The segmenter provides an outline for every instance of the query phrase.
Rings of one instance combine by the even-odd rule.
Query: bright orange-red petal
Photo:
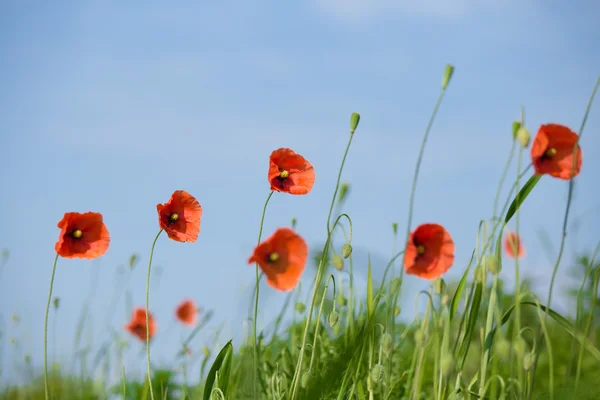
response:
[[[573,170],[573,159],[574,149],[578,139],[578,135],[567,127],[559,124],[547,124],[540,127],[532,144],[531,151],[531,156],[535,174],[540,175],[547,174],[562,180],[568,180],[578,175],[581,169],[582,163],[582,149],[577,145],[575,168]],[[553,149],[556,153],[550,157],[548,154],[549,149]]]
[[[182,323],[186,325],[191,326],[195,325],[197,319],[197,315],[198,309],[195,304],[192,300],[185,300],[177,307],[176,312],[176,316],[178,320]]]
[[[108,249],[110,242],[110,236],[100,213],[90,212],[83,213],[69,212],[64,215],[57,225],[61,230],[58,240],[55,245],[55,250],[61,257],[68,258],[74,258],[95,259],[105,254]],[[74,232],[81,231],[81,237],[75,237]]]
[[[157,207],[159,226],[164,229],[170,239],[180,242],[196,242],[200,231],[200,222],[202,214],[202,208],[198,201],[190,194],[183,190],[177,190],[172,195],[169,201],[164,204],[158,204]],[[172,219],[173,214],[177,214],[177,220]]]
[[[266,239],[255,248],[253,254],[249,257],[248,264],[257,263],[265,274],[269,285],[277,290],[284,291],[290,291],[295,288],[305,268],[308,255],[308,247],[303,238],[290,228],[278,228],[271,236]],[[278,253],[278,261],[270,261],[269,256],[274,253]]]
[[[268,179],[271,186],[271,190],[296,195],[304,195],[310,192],[315,182],[315,173],[312,164],[303,157],[292,150],[288,148],[281,148],[271,152]],[[287,171],[288,176],[284,178],[281,177],[281,171]]]
[[[512,258],[517,258],[515,257],[522,258],[525,254],[525,249],[522,243],[521,237],[512,232],[508,232],[505,236],[504,241],[504,249],[507,255]]]
[[[129,323],[123,327],[133,335],[137,337],[142,341],[146,341],[146,315],[145,308],[138,307],[133,310],[132,317]],[[150,340],[154,337],[157,329],[157,325],[155,320],[151,312],[148,315],[149,325],[148,323]]]
[[[404,259],[404,266],[407,274],[418,276],[422,278],[431,280],[439,277],[445,273],[454,263],[454,243],[449,233],[440,224],[422,224],[411,233],[405,252]],[[419,255],[418,248],[422,245],[423,253]]]

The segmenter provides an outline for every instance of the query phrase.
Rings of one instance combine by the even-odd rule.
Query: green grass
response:
[[[318,273],[311,285],[312,295],[306,304],[300,300],[298,288],[287,296],[279,317],[264,331],[251,330],[245,342],[233,348],[229,341],[224,347],[188,355],[183,349],[175,361],[184,370],[152,369],[152,384],[128,377],[121,363],[124,346],[116,339],[93,358],[79,346],[86,319],[77,326],[77,350],[82,366],[79,375],[67,375],[57,365],[50,369],[48,377],[49,397],[53,399],[149,399],[308,399],[593,399],[600,398],[600,300],[597,289],[600,278],[600,244],[572,262],[571,270],[579,277],[579,285],[570,292],[577,305],[568,315],[562,316],[539,301],[520,274],[518,262],[502,262],[502,242],[504,225],[514,221],[518,233],[520,207],[539,181],[523,163],[526,156],[518,129],[526,126],[524,115],[513,127],[513,138],[507,128],[507,145],[512,145],[504,171],[501,175],[492,215],[485,217],[473,231],[477,241],[469,264],[452,266],[465,273],[457,283],[433,280],[428,290],[419,294],[419,301],[427,301],[426,311],[409,324],[400,323],[399,297],[403,289],[402,251],[407,240],[399,235],[397,223],[391,229],[396,257],[390,261],[380,282],[372,280],[370,261],[365,267],[369,271],[366,298],[358,298],[354,292],[351,217],[342,212],[344,201],[349,194],[348,186],[340,183],[345,159],[352,156],[351,146],[359,121],[358,113],[351,116],[351,130],[341,164],[326,223],[326,242],[313,260]],[[26,385],[1,387],[0,399],[45,399],[43,373],[28,370],[31,376]],[[414,229],[411,225],[419,168],[433,124],[453,72],[452,66],[446,68],[442,90],[423,139],[411,192],[407,231]],[[500,268],[514,272],[518,284],[515,292],[507,291],[498,275]],[[564,244],[563,234],[548,294],[551,298],[556,271],[561,261]],[[185,370],[200,362],[201,377],[190,380]],[[121,382],[108,387],[105,371],[121,374]],[[574,182],[569,180],[569,196],[564,212],[565,233]],[[288,311],[294,313],[294,322],[287,326],[281,326],[281,316]],[[516,162],[518,175],[510,178],[506,171]],[[592,102],[593,94],[579,133],[581,138]],[[185,341],[186,347],[203,325],[203,321]],[[251,317],[256,317],[257,296],[253,295]],[[499,197],[505,188],[511,188],[506,200]],[[3,253],[2,268],[8,259],[8,253]],[[0,339],[6,342],[4,331]]]

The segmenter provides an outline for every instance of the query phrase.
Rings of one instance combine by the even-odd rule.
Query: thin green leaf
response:
[[[450,319],[451,321],[456,312],[462,296],[466,283],[468,274],[470,270],[471,265],[474,259],[475,251],[474,249],[469,263],[469,264],[460,281],[451,302],[450,309]]]
[[[471,337],[476,325],[480,309],[481,299],[482,299],[483,287],[481,282],[477,282],[474,296],[470,311],[469,312],[469,317],[467,323],[467,328],[465,332],[461,346],[461,352],[463,355],[462,360],[461,367],[464,366],[469,347],[471,343]]]
[[[370,257],[369,253],[368,263],[368,267],[367,288],[367,310],[369,317],[373,314],[374,310],[373,297],[373,293],[372,270]]]
[[[508,223],[513,216],[523,203],[527,197],[531,192],[535,186],[539,181],[543,175],[533,175],[525,184],[521,189],[511,204],[506,214],[504,224]]]
[[[203,398],[205,400],[210,400],[216,377],[216,372],[220,370],[220,379],[219,386],[225,393],[224,387],[227,388],[229,377],[229,373],[231,366],[231,361],[233,350],[231,339],[221,350],[215,359],[215,360],[209,371],[205,384]],[[225,376],[224,372],[228,372]]]

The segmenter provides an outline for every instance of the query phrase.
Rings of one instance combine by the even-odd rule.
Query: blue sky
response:
[[[325,220],[346,138],[351,111],[362,113],[343,177],[353,188],[344,210],[354,219],[354,247],[384,263],[392,251],[391,223],[397,221],[404,233],[412,174],[422,134],[439,91],[444,65],[454,63],[456,70],[426,149],[415,204],[414,223],[437,222],[447,227],[456,242],[456,262],[447,279],[460,277],[473,248],[479,220],[490,216],[496,186],[510,148],[510,126],[525,105],[527,124],[533,134],[541,123],[558,122],[578,130],[591,90],[600,71],[600,55],[597,50],[599,4],[591,0],[579,1],[577,6],[539,1],[417,1],[316,0],[304,2],[259,1],[209,5],[189,1],[165,2],[66,1],[52,4],[4,0],[0,5],[0,221],[0,248],[10,249],[10,259],[0,281],[0,308],[10,337],[17,337],[37,368],[41,365],[43,317],[58,222],[65,211],[103,212],[112,240],[108,253],[97,261],[59,260],[54,295],[61,297],[56,343],[58,357],[69,360],[76,321],[93,279],[97,286],[90,314],[95,332],[93,343],[99,346],[117,269],[135,251],[142,257],[129,282],[134,305],[144,304],[145,267],[151,242],[158,229],[155,204],[167,201],[174,189],[185,189],[198,198],[204,210],[199,241],[190,245],[159,239],[154,262],[163,268],[159,285],[153,288],[151,307],[158,319],[159,330],[167,331],[175,305],[185,296],[216,312],[211,329],[225,322],[221,345],[231,336],[240,340],[255,272],[245,263],[255,244],[261,209],[269,189],[266,177],[270,151],[289,146],[314,163],[317,180],[309,196],[274,195],[265,220],[265,236],[296,217],[299,231],[314,249],[325,239]],[[528,253],[521,267],[544,299],[559,238],[568,184],[544,178],[522,208],[521,230]],[[571,214],[579,225],[570,234],[558,284],[566,288],[566,267],[578,250],[591,250],[600,239],[597,173],[600,169],[599,109],[596,103],[582,140],[584,161]],[[273,318],[285,296],[264,288],[261,325]],[[157,358],[169,360],[181,331],[174,327],[171,340],[157,346]],[[410,317],[415,294],[428,283],[411,278],[406,306]],[[111,322],[117,330],[130,318],[120,304]],[[15,349],[2,342],[5,368],[15,364]],[[556,247],[551,255],[544,251],[538,232],[546,231]],[[134,374],[138,343],[125,365]],[[568,311],[565,297],[556,296],[555,308]],[[212,335],[209,329],[194,342],[196,349]],[[9,321],[14,312],[22,317],[18,327]],[[513,270],[506,264],[502,275],[510,281]],[[367,273],[365,264],[356,267],[359,275]]]

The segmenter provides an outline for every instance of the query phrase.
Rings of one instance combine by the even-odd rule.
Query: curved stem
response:
[[[414,204],[414,200],[420,167],[428,137],[437,113],[442,101],[445,94],[445,87],[441,91],[428,123],[423,139],[417,161],[414,174],[411,191],[409,203],[409,210],[407,224],[407,234],[405,243],[405,247],[410,235]]]
[[[259,266],[257,261],[255,268],[255,275],[256,279],[255,292],[254,315],[253,322],[254,356],[254,369],[253,392],[256,399],[256,384],[258,376],[258,351],[257,328],[257,315],[258,311],[259,291],[259,283],[260,279],[259,274]],[[262,235],[265,215],[268,204],[274,192],[272,190],[268,196],[263,207],[260,224],[259,232],[258,236],[257,245],[260,244],[261,239]]]
[[[48,400],[49,396],[48,372],[47,363],[47,334],[48,318],[50,306],[52,300],[52,296],[53,286],[55,275],[57,262],[59,255],[57,253],[53,263],[48,297],[45,315],[44,328],[44,379],[45,399]]]
[[[149,259],[147,276],[146,287],[146,300],[145,298],[146,306],[146,342],[147,364],[147,373],[150,396],[152,400],[154,400],[154,395],[152,385],[151,361],[150,354],[150,341],[149,318],[149,292],[152,262],[155,245],[159,237],[163,231],[163,229],[160,229],[153,242],[151,248]]]

